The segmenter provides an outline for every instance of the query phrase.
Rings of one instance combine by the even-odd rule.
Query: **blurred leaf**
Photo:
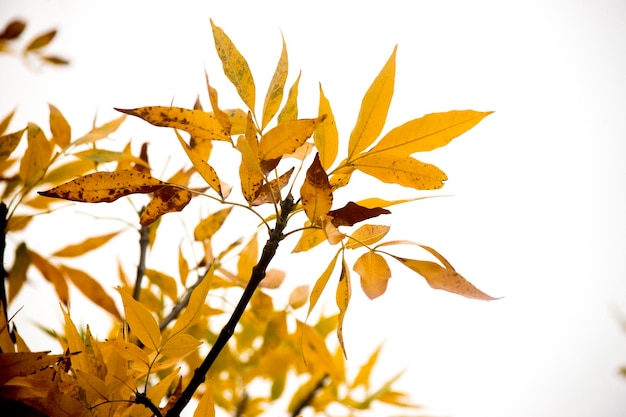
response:
[[[4,29],[0,35],[0,40],[13,40],[19,37],[22,33],[26,26],[26,23],[20,20],[16,19],[11,21],[6,25]]]
[[[227,77],[235,87],[240,97],[254,115],[255,101],[255,84],[248,63],[222,29],[217,26],[210,19],[216,50],[222,64],[224,72]]]
[[[194,230],[194,240],[199,241],[209,239],[219,230],[228,216],[232,210],[232,206],[225,208],[220,210],[210,215],[198,223]]]
[[[278,125],[290,121],[298,119],[298,106],[297,102],[298,94],[298,89],[301,73],[301,71],[298,76],[289,91],[288,97],[286,102],[278,117]]]
[[[31,41],[27,46],[25,50],[29,52],[42,48],[49,44],[54,38],[57,32],[56,29],[54,29],[38,36]]]
[[[146,346],[153,350],[157,350],[161,342],[161,336],[158,323],[148,309],[141,303],[133,299],[131,295],[118,286],[117,289],[122,298],[125,314],[125,319],[131,329],[131,332]]]
[[[72,365],[73,369],[88,372],[89,368],[86,358],[84,342],[83,341],[78,330],[72,320],[68,312],[62,308],[62,312],[65,320],[64,330],[67,341],[67,348],[70,354],[72,354]]]
[[[9,302],[13,301],[23,285],[27,278],[27,271],[31,263],[30,253],[25,243],[21,242],[15,249],[15,259],[7,278],[7,281],[9,285],[8,298]]]
[[[209,270],[205,275],[200,283],[192,292],[187,306],[180,315],[176,321],[169,335],[174,335],[196,324],[199,320],[201,316],[202,310],[205,304],[206,298],[213,280],[213,267],[211,266]]]
[[[224,197],[221,182],[215,170],[203,159],[201,155],[190,148],[185,142],[176,129],[175,133],[182,147],[196,170],[209,186],[218,193],[219,197]]]
[[[189,264],[183,254],[182,249],[182,242],[178,249],[178,269],[180,280],[183,286],[186,286],[186,281],[190,271]]]
[[[237,264],[238,270],[238,276],[242,281],[247,282],[251,275],[253,267],[257,264],[258,258],[258,239],[256,233],[250,240],[246,246],[242,251],[239,256]]]
[[[307,216],[312,225],[317,226],[321,225],[322,220],[329,212],[332,206],[333,197],[327,175],[320,162],[319,155],[317,153],[311,165],[307,170],[305,179],[300,191],[302,205]]]
[[[92,143],[108,137],[108,136],[116,131],[125,119],[127,117],[124,115],[116,119],[110,121],[98,127],[95,127],[89,132],[85,135],[75,140],[71,145],[76,146]]]
[[[404,157],[382,153],[371,154],[367,153],[354,162],[353,166],[362,172],[372,176],[386,183],[396,184],[420,190],[432,190],[441,188],[447,179],[446,174],[434,165],[425,163],[408,156]]]
[[[364,365],[360,367],[359,371],[356,376],[351,386],[353,388],[360,386],[364,387],[366,391],[369,391],[370,385],[371,374],[374,367],[378,359],[382,346],[381,344],[372,354]]]
[[[39,58],[46,62],[50,64],[57,65],[69,65],[70,61],[65,58],[53,55],[40,55]]]
[[[90,171],[94,170],[95,164],[89,160],[78,159],[73,161],[68,162],[48,170],[42,181],[44,183],[55,185],[75,178],[81,176]]]
[[[105,244],[120,233],[120,230],[115,232],[99,236],[91,237],[87,238],[81,242],[76,244],[72,244],[58,250],[52,254],[52,256],[63,257],[73,257],[80,256],[88,252],[98,248]]]
[[[193,417],[215,417],[215,409],[213,389],[214,385],[212,379],[205,384],[205,390],[201,397],[195,410],[194,411]]]
[[[342,260],[342,268],[336,292],[336,302],[339,309],[339,313],[337,327],[337,336],[339,343],[341,346],[345,357],[347,357],[343,336],[343,322],[345,315],[351,296],[350,273],[344,258]]]
[[[63,275],[56,266],[53,265],[37,253],[29,250],[29,257],[32,264],[39,270],[43,277],[53,285],[59,299],[64,305],[68,305],[69,299],[69,292],[67,284]]]
[[[112,298],[104,290],[99,282],[83,271],[78,270],[61,264],[60,269],[85,296],[94,303],[120,320],[121,316]]]
[[[24,187],[27,188],[35,184],[42,179],[49,165],[53,150],[52,147],[39,127],[33,123],[29,123],[27,130],[28,145],[20,161],[20,167],[19,172],[20,176],[24,182]]]
[[[0,137],[0,162],[7,160],[11,154],[16,148],[21,140],[23,133],[28,129],[26,128],[22,129],[22,130],[5,135]]]
[[[353,202],[349,202],[343,207],[329,212],[329,216],[332,217],[332,222],[335,227],[344,226],[351,226],[359,222],[384,214],[390,214],[390,211],[379,207],[373,208],[369,208],[363,207]]]
[[[261,137],[259,145],[259,156],[261,160],[267,161],[282,157],[283,155],[293,153],[298,148],[312,135],[316,127],[323,121],[323,117],[314,119],[300,119],[283,123],[271,129]]]
[[[338,152],[338,133],[334,116],[329,102],[323,92],[321,84],[319,85],[320,95],[318,113],[318,117],[325,119],[317,128],[313,137],[317,149],[320,155],[320,159],[322,166],[325,170],[329,169],[335,160]]]
[[[23,230],[29,224],[33,218],[32,214],[23,216],[19,215],[13,215],[8,221],[6,228],[7,232],[11,231],[14,232],[19,230]]]
[[[148,226],[152,224],[163,215],[169,213],[182,211],[187,205],[191,201],[192,195],[190,191],[178,187],[170,186],[166,186],[155,190],[154,195],[141,214],[140,219],[140,224],[143,226]]]
[[[74,153],[73,155],[81,159],[92,161],[98,163],[121,162],[130,162],[140,166],[147,167],[149,166],[144,160],[131,154],[124,152],[113,151],[102,149],[94,149],[96,148]]]
[[[52,135],[52,139],[61,149],[65,149],[69,146],[71,139],[71,127],[61,112],[56,107],[49,103],[50,116],[49,117],[49,122]]]
[[[307,301],[309,293],[309,285],[302,285],[293,289],[290,294],[288,304],[294,309],[296,309],[303,306]]]
[[[8,128],[11,121],[15,113],[15,108],[14,110],[3,118],[0,122],[0,135],[4,134]]]
[[[366,93],[362,101],[356,124],[350,136],[348,148],[348,160],[352,160],[355,155],[364,150],[375,141],[383,129],[392,97],[394,87],[396,63],[395,61],[397,48],[396,46],[387,62],[373,82]]]
[[[353,269],[360,276],[361,286],[364,292],[370,299],[374,299],[383,294],[386,290],[388,281],[391,276],[391,271],[386,261],[381,255],[372,251],[368,251],[358,258],[354,265]]]
[[[0,356],[0,384],[4,385],[8,381],[15,377],[32,375],[32,374],[43,371],[56,362],[61,359],[63,355],[50,355],[48,351],[43,352],[3,352]]]
[[[159,271],[153,269],[147,268],[145,274],[152,283],[159,287],[163,294],[169,297],[172,301],[176,301],[178,297],[177,294],[177,289],[176,280],[171,276]]]
[[[363,246],[364,245],[370,245],[375,243],[382,239],[388,232],[391,226],[366,224],[359,227],[355,232],[350,235],[351,239],[346,243],[345,247],[348,249],[355,249]]]
[[[283,37],[283,39],[281,55],[266,95],[263,108],[263,112],[261,130],[263,130],[279,109],[283,97],[283,93],[288,71],[288,56],[285,42]]]
[[[262,288],[271,289],[275,289],[280,287],[286,276],[286,274],[284,271],[273,269],[269,269],[266,273],[264,278],[261,281],[259,285]]]
[[[171,358],[177,358],[181,359],[196,350],[202,343],[192,335],[183,333],[177,333],[165,341],[160,349],[160,353],[165,356]]]
[[[136,193],[148,193],[153,192],[168,184],[146,174],[132,170],[123,170],[125,171],[105,172],[97,172],[80,177],[66,183],[45,191],[40,191],[39,194],[48,197],[60,198],[73,201],[88,202],[94,203],[99,202],[112,202],[122,197]]]

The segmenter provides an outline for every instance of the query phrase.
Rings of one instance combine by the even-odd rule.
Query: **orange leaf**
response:
[[[316,154],[315,158],[310,167],[308,168],[305,179],[300,191],[303,208],[310,222],[315,226],[320,226],[322,217],[328,214],[332,206],[333,197],[327,175],[320,163],[319,154]]]
[[[288,71],[288,56],[285,42],[283,37],[283,41],[281,55],[266,95],[263,108],[263,112],[261,130],[263,130],[276,113],[282,101],[284,88]]]
[[[57,31],[54,29],[36,37],[29,43],[25,49],[27,51],[31,51],[43,48],[51,42],[55,36]]]
[[[98,141],[107,137],[118,129],[122,122],[125,120],[126,116],[124,115],[116,119],[110,121],[98,127],[94,127],[90,132],[80,138],[75,140],[71,145],[75,146],[92,143]]]
[[[97,305],[106,311],[118,318],[121,318],[114,301],[104,290],[98,281],[97,281],[88,274],[82,271],[61,264],[61,269],[64,273],[85,296]]]
[[[359,205],[353,202],[348,202],[345,206],[339,209],[333,210],[328,213],[331,218],[332,216],[332,222],[336,227],[343,226],[351,226],[358,222],[384,214],[390,214],[390,211],[379,207],[371,208],[367,208]]]
[[[201,241],[206,239],[210,239],[219,229],[223,224],[225,220],[228,216],[232,210],[232,206],[220,210],[210,215],[204,219],[195,227],[194,232],[194,239],[197,241]]]
[[[50,282],[54,287],[59,299],[64,305],[68,305],[69,299],[69,292],[67,284],[63,275],[58,268],[37,253],[29,250],[29,256],[32,263],[40,272],[46,280]]]
[[[33,185],[42,179],[49,165],[53,150],[52,147],[39,127],[32,123],[28,123],[27,134],[28,145],[20,161],[19,175],[24,182],[25,188]]]
[[[267,161],[279,158],[286,154],[290,154],[294,152],[312,135],[316,128],[324,119],[323,117],[314,119],[301,119],[285,122],[273,128],[263,135],[259,144],[259,156],[261,160]]]
[[[273,180],[268,183],[265,183],[258,189],[256,197],[250,205],[255,206],[261,205],[267,203],[278,203],[281,199],[281,189],[285,187],[289,182],[291,176],[294,170],[294,166],[290,170],[283,174],[277,179]]]
[[[345,357],[347,357],[343,336],[343,322],[345,315],[351,296],[350,273],[344,258],[342,261],[342,268],[336,292],[336,302],[339,309],[337,328],[337,335],[339,343],[341,346]]]
[[[52,254],[52,256],[65,257],[74,257],[82,255],[101,246],[105,244],[120,233],[120,230],[109,234],[94,237],[90,237],[86,239],[79,243],[75,244],[69,245],[59,250]]]
[[[8,158],[18,145],[23,135],[27,128],[22,129],[22,130],[5,135],[0,137],[0,163],[8,159]]]
[[[50,115],[49,118],[50,129],[52,134],[52,139],[61,149],[65,149],[70,144],[71,136],[71,128],[69,124],[61,112],[56,107],[51,104],[49,104]]]
[[[447,179],[446,174],[434,165],[421,162],[408,156],[404,157],[382,153],[371,154],[367,153],[354,162],[353,166],[364,173],[372,176],[384,182],[389,183],[396,184],[421,190],[429,190],[438,189],[442,187]]]
[[[350,235],[350,239],[345,246],[348,249],[355,249],[366,245],[370,245],[375,243],[382,239],[387,234],[391,226],[366,224],[359,227],[355,232]]]
[[[154,195],[141,214],[140,219],[140,224],[143,226],[149,226],[157,220],[163,215],[169,213],[182,211],[187,205],[191,201],[192,195],[190,191],[177,187],[167,186],[160,188],[154,192]]]
[[[424,277],[432,288],[439,289],[464,296],[468,298],[483,300],[494,300],[499,299],[490,296],[479,290],[454,270],[445,268],[438,264],[433,262],[416,260],[403,258],[391,255],[396,259],[409,268]]]
[[[308,298],[309,292],[309,285],[302,285],[295,288],[290,294],[288,303],[292,308],[297,309],[305,304]]]
[[[364,292],[370,299],[374,299],[383,294],[386,290],[388,281],[391,276],[391,271],[386,261],[381,255],[372,251],[368,251],[356,260],[353,268],[356,273],[360,275],[361,281],[361,286]]]

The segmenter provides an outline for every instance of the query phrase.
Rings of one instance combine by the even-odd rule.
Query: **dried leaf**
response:
[[[19,175],[23,179],[25,188],[28,188],[42,179],[49,165],[53,150],[52,147],[39,127],[32,123],[28,123],[27,134],[28,145],[20,161]]]
[[[393,256],[393,257],[412,270],[423,276],[431,287],[435,289],[439,289],[464,296],[464,297],[481,300],[494,300],[499,299],[490,296],[479,290],[454,270],[445,268],[434,262],[409,259]]]
[[[331,211],[327,214],[332,218],[332,222],[335,227],[346,226],[351,226],[358,222],[384,214],[391,214],[389,210],[378,207],[372,208],[367,208],[353,202],[348,202],[344,207]]]
[[[4,134],[8,128],[11,121],[15,113],[15,109],[8,114],[0,121],[0,135]]]
[[[25,49],[28,52],[43,48],[51,42],[57,33],[56,29],[54,29],[36,37],[29,43]]]
[[[308,168],[305,179],[300,191],[302,205],[307,216],[312,225],[317,226],[321,225],[323,217],[328,214],[332,206],[333,197],[327,174],[320,163],[319,154],[316,154],[311,166]]]
[[[156,351],[160,347],[161,341],[161,336],[158,323],[148,309],[142,304],[131,297],[132,296],[118,286],[117,289],[122,298],[125,314],[125,318],[133,334],[146,346]]]
[[[324,119],[323,117],[314,119],[300,119],[283,123],[273,128],[263,135],[259,144],[259,156],[261,160],[267,161],[279,158],[286,154],[290,154],[294,152],[312,135],[316,128]]]
[[[328,170],[334,162],[338,152],[338,132],[334,116],[329,102],[323,92],[321,84],[319,85],[320,93],[318,115],[320,118],[325,117],[324,121],[318,126],[313,137],[315,145],[320,155],[320,159],[322,166],[325,170]]]
[[[118,311],[114,301],[104,290],[98,281],[93,278],[88,274],[82,271],[61,264],[60,268],[63,272],[86,297],[103,309],[116,317],[121,319],[121,315]]]
[[[250,110],[254,113],[255,103],[255,84],[248,63],[222,29],[217,26],[210,19],[216,50],[222,64],[224,72],[227,77],[235,87],[240,97]]]
[[[281,55],[266,95],[263,108],[263,112],[261,130],[263,130],[276,113],[282,101],[283,95],[283,91],[287,77],[288,69],[288,56],[285,42],[283,37],[283,39]]]
[[[289,297],[288,305],[295,309],[303,306],[307,301],[309,293],[309,285],[302,285],[293,289]]]
[[[28,129],[26,128],[19,131],[4,135],[0,137],[0,162],[6,161],[14,150],[15,150],[21,140],[23,133]]]
[[[291,176],[294,171],[294,166],[289,171],[279,176],[279,178],[263,184],[261,185],[256,194],[256,198],[251,203],[252,206],[256,206],[268,203],[277,203],[281,201],[281,189],[288,185]]]
[[[68,305],[69,299],[69,292],[67,284],[63,275],[58,268],[37,253],[29,250],[29,257],[33,265],[38,269],[45,279],[53,285],[59,299],[64,305]]]
[[[106,172],[97,172],[80,177],[66,183],[45,191],[37,192],[42,196],[60,198],[73,201],[88,202],[94,203],[99,202],[111,202],[116,200],[121,197],[137,193],[148,193],[153,192],[168,184],[146,174],[133,170],[122,170],[124,171]]]
[[[49,103],[50,116],[49,117],[49,122],[52,135],[52,139],[61,149],[65,149],[69,146],[71,138],[71,127],[61,112],[56,107]]]
[[[494,112],[479,112],[471,110],[453,111],[441,113],[432,113],[406,123],[393,129],[384,136],[377,145],[370,150],[367,154],[382,153],[401,156],[407,156],[417,152],[429,151],[446,145],[453,139],[474,127],[485,117]]]
[[[191,200],[193,194],[189,191],[178,187],[170,186],[158,188],[154,193],[154,195],[141,214],[140,219],[140,224],[143,226],[149,226],[159,219],[162,215],[173,212],[178,212],[183,210]]]
[[[0,35],[0,40],[13,40],[19,37],[25,28],[26,27],[26,23],[18,19],[10,21],[6,26]]]
[[[100,140],[108,137],[108,136],[116,131],[125,119],[127,117],[124,115],[116,119],[110,121],[98,127],[94,127],[90,132],[71,143],[74,146],[78,146],[80,145],[93,143]]]
[[[19,376],[28,376],[42,371],[62,358],[62,355],[50,355],[48,350],[44,352],[3,352],[0,356],[0,385],[4,385],[8,381],[13,378]]]
[[[175,129],[175,133],[180,143],[196,170],[209,186],[218,193],[219,197],[224,197],[221,182],[215,170],[203,159],[201,155],[190,148],[185,142],[179,133]]]
[[[388,281],[391,276],[391,271],[386,261],[381,255],[372,251],[368,251],[358,258],[353,267],[354,271],[360,276],[361,286],[364,292],[370,299],[374,299],[383,294],[386,290]]]
[[[177,107],[161,106],[149,106],[133,109],[125,109],[115,108],[117,111],[138,117],[156,126],[164,127],[168,127],[188,132],[196,141],[201,140],[207,140],[230,141],[229,132],[225,131],[215,115],[201,110],[194,110]]]
[[[352,160],[354,156],[365,149],[375,141],[383,129],[393,94],[395,78],[395,71],[396,65],[395,61],[397,48],[396,46],[387,62],[371,85],[363,98],[356,124],[350,136],[348,148],[348,160]]]
[[[447,179],[446,174],[434,165],[421,162],[408,156],[404,157],[396,156],[384,153],[368,154],[361,157],[353,163],[355,168],[384,182],[389,183],[396,184],[420,190],[432,190],[441,188]]]
[[[225,220],[228,216],[232,210],[232,206],[220,210],[210,215],[204,219],[195,227],[194,232],[194,240],[199,241],[210,239],[216,233],[223,224]]]
[[[298,94],[298,89],[301,73],[301,71],[298,76],[289,91],[288,97],[286,102],[278,117],[278,124],[284,123],[288,121],[296,120],[298,117],[298,106],[297,102]]]
[[[79,243],[69,245],[53,253],[52,256],[61,257],[73,257],[80,256],[88,252],[98,248],[110,241],[114,237],[118,235],[120,231],[115,232],[106,234],[101,236],[89,237]]]
[[[387,234],[391,226],[366,224],[359,227],[355,232],[350,235],[350,239],[345,246],[348,249],[355,249],[364,246],[369,246],[379,241]]]
[[[351,296],[350,273],[344,258],[342,260],[342,268],[336,292],[336,301],[339,311],[337,326],[337,337],[344,354],[347,359],[347,356],[343,336],[343,322],[345,315]]]

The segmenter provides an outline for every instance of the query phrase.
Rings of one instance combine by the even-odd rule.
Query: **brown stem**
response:
[[[6,238],[7,220],[8,208],[4,202],[0,202],[0,232],[3,234],[0,238],[0,277],[1,281],[0,288],[0,300],[4,311],[5,321],[8,321],[8,302],[6,288],[6,283],[7,273],[4,266],[4,260],[6,245]]]
[[[291,415],[294,417],[301,415],[301,411],[306,407],[311,404],[314,399],[319,392],[326,384],[328,380],[328,374],[324,374],[318,381],[316,385],[313,388],[308,394],[295,408]]]
[[[138,301],[140,296],[141,286],[142,280],[145,274],[146,266],[146,261],[147,249],[149,244],[149,240],[150,226],[142,226],[140,230],[140,237],[139,241],[140,245],[140,256],[139,263],[137,268],[137,272],[135,284],[133,291],[133,298]]]
[[[283,237],[283,232],[287,224],[288,217],[295,207],[295,204],[292,196],[288,195],[281,205],[281,212],[276,222],[275,228],[270,231],[269,237],[263,249],[261,257],[253,269],[251,275],[250,279],[242,295],[229,320],[222,329],[216,341],[200,366],[194,371],[194,375],[185,389],[174,405],[167,414],[166,417],[178,417],[184,408],[188,403],[197,389],[204,381],[207,373],[222,350],[234,332],[235,328],[260,282],[265,276],[268,265],[275,255],[279,244]]]

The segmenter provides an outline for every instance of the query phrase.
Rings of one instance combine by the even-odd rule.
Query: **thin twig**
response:
[[[139,241],[140,247],[140,255],[135,284],[133,291],[133,298],[138,301],[140,296],[141,286],[142,280],[145,274],[146,267],[146,263],[147,249],[149,244],[149,240],[150,226],[142,226],[140,230],[140,237]]]
[[[286,199],[282,202],[280,215],[277,219],[275,228],[271,230],[267,241],[263,249],[261,257],[253,269],[251,275],[250,279],[242,295],[229,320],[223,328],[214,344],[202,363],[194,372],[194,374],[188,385],[176,402],[166,415],[168,417],[178,417],[200,385],[204,382],[207,373],[222,350],[234,332],[235,328],[257,288],[261,281],[265,276],[268,265],[275,255],[279,244],[283,237],[283,232],[287,224],[287,220],[290,213],[296,207],[292,196],[288,195]]]
[[[4,266],[4,259],[6,247],[7,216],[8,212],[8,208],[4,202],[0,202],[0,232],[3,234],[0,238],[0,277],[1,281],[0,288],[0,299],[4,312],[4,319],[8,322],[8,302],[6,288],[6,279],[8,275]]]
[[[164,317],[162,321],[159,324],[159,328],[162,332],[167,326],[171,322],[176,319],[181,312],[188,304],[192,293],[195,288],[206,278],[206,274],[199,278],[193,285],[188,288],[182,298],[173,306],[168,315]],[[211,269],[207,269],[207,274],[209,270]]]
[[[329,374],[324,374],[313,388],[308,394],[297,406],[292,413],[292,417],[296,417],[300,415],[303,409],[311,404],[313,400],[322,388],[326,385],[328,378]]]

